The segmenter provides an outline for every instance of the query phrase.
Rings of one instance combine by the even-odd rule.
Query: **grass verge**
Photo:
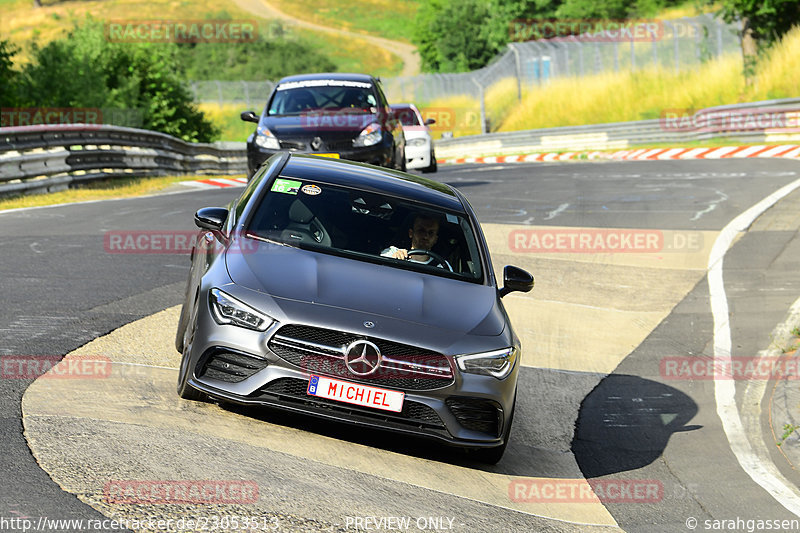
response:
[[[272,4],[282,11],[303,20],[334,28],[380,36],[389,39],[410,42],[409,37],[413,32],[414,21],[419,4],[422,0],[362,0],[356,3],[349,0],[270,0]]]

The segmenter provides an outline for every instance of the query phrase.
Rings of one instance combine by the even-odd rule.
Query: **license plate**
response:
[[[381,388],[352,383],[320,376],[311,375],[306,394],[318,397],[361,406],[396,412],[401,412],[404,400],[404,393]]]
[[[321,157],[334,158],[339,159],[340,155],[337,153],[312,153],[309,155],[313,155]]]

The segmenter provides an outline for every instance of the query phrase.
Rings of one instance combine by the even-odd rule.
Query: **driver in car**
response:
[[[438,218],[426,215],[417,215],[414,219],[412,227],[408,229],[408,234],[411,241],[411,245],[410,249],[404,249],[393,246],[388,247],[381,252],[381,256],[394,258],[402,260],[409,260],[426,264],[434,264],[442,268],[448,268],[452,270],[448,264],[443,264],[432,256],[426,254],[420,253],[409,254],[409,250],[418,250],[431,251],[438,240],[438,234],[440,223]]]

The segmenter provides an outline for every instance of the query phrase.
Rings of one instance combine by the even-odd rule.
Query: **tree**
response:
[[[18,87],[19,81],[19,74],[13,68],[13,57],[18,50],[9,42],[4,40],[0,40],[0,107],[14,107],[18,105],[19,95],[19,91]]]
[[[512,18],[508,3],[495,0],[432,0],[421,5],[417,13],[413,38],[420,54],[423,70],[438,72],[458,72],[479,68],[487,64],[505,45],[509,39],[509,23]]]
[[[182,66],[177,59],[177,47],[172,44],[134,43],[112,43],[106,37],[102,22],[88,17],[82,24],[76,24],[66,38],[53,41],[43,46],[34,46],[32,52],[33,61],[24,67],[21,78],[22,94],[26,95],[25,105],[34,106],[108,108],[137,111],[142,117],[142,127],[170,134],[192,142],[209,142],[219,135],[215,128],[194,105],[192,95],[185,81]]]
[[[742,26],[741,34],[742,50],[746,76],[748,83],[752,83],[758,55],[770,45],[778,40],[794,26],[800,24],[800,0],[723,0],[721,14],[727,22],[739,21]]]

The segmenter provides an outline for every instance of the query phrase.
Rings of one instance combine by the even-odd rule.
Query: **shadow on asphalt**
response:
[[[630,375],[616,375],[612,374],[603,379],[585,399],[580,410],[572,449],[579,466],[585,477],[590,478],[636,469],[648,465],[661,456],[672,434],[679,432],[696,430],[703,426],[686,424],[698,413],[698,406],[690,397],[676,389],[657,382]]]

